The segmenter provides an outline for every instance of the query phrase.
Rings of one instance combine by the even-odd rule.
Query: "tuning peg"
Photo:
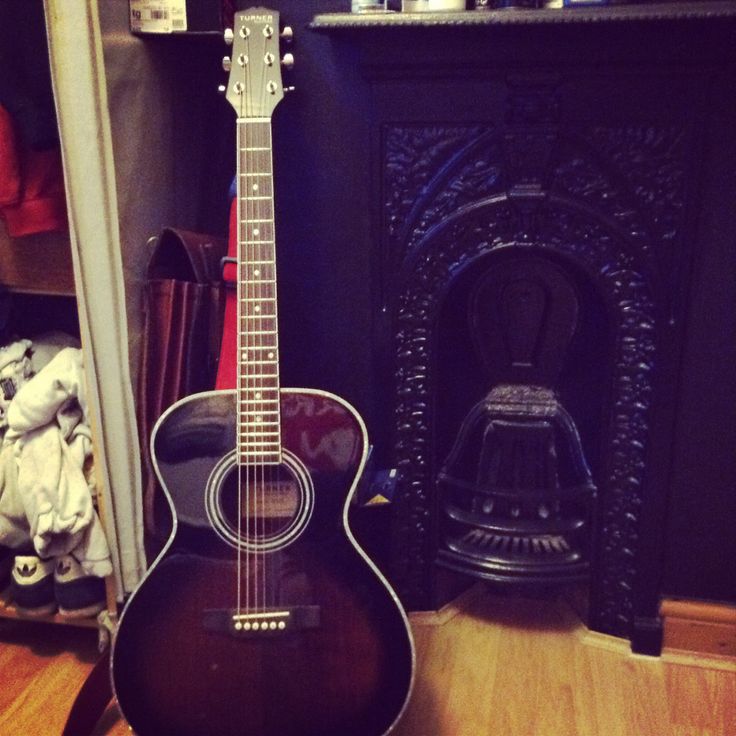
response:
[[[225,56],[222,60],[222,67],[225,72],[230,72],[232,63],[230,58],[229,56]]]
[[[222,84],[218,86],[217,90],[219,94],[225,94],[227,89],[226,85]]]
[[[283,88],[284,93],[291,93],[295,91],[295,86],[287,86]]]
[[[281,40],[287,43],[292,43],[294,34],[291,26],[284,26],[284,27],[280,35]]]
[[[225,44],[229,46],[233,44],[234,36],[233,28],[226,28],[223,35]]]
[[[293,54],[287,53],[283,55],[281,62],[284,67],[290,71],[293,67],[295,62]]]

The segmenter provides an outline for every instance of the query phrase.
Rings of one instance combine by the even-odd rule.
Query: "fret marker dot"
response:
[[[260,392],[256,392],[255,394],[255,398],[257,399],[261,399],[262,394]]]
[[[259,277],[261,272],[260,271],[259,269],[255,269],[253,273],[254,273],[254,276]]]
[[[253,184],[252,189],[255,193],[256,192],[259,190],[259,185],[257,184]]]
[[[273,359],[275,357],[273,352],[269,352],[268,354],[268,358],[271,359]]]
[[[254,228],[253,230],[253,234],[254,236],[258,236],[260,235],[260,231],[259,228]]]
[[[260,306],[255,306],[254,310],[256,313],[260,312]]]

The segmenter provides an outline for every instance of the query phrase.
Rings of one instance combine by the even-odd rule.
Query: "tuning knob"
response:
[[[290,71],[293,67],[295,62],[293,54],[287,53],[283,55],[281,62],[284,67]]]
[[[226,93],[227,89],[226,85],[222,84],[218,86],[217,90],[219,94],[223,94],[224,95]]]
[[[295,91],[295,86],[285,86],[283,89],[284,93],[291,93]]]
[[[233,28],[226,28],[223,35],[225,44],[229,46],[233,44],[234,36]]]
[[[225,56],[222,60],[222,67],[225,72],[230,72],[232,64],[231,58],[229,56]]]
[[[294,34],[291,26],[284,26],[284,27],[280,35],[281,40],[287,43],[292,43]]]

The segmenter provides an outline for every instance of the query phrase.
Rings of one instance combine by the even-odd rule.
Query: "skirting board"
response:
[[[736,658],[736,606],[690,600],[672,599],[664,599],[660,607],[660,614],[664,621],[664,649],[669,651],[690,652],[706,656]]]

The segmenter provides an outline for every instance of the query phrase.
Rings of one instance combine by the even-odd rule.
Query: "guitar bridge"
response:
[[[217,631],[240,637],[248,637],[277,636],[286,633],[320,627],[320,606],[295,606],[291,607],[275,608],[249,612],[239,612],[234,609],[212,609],[204,611],[203,625],[206,630]]]

